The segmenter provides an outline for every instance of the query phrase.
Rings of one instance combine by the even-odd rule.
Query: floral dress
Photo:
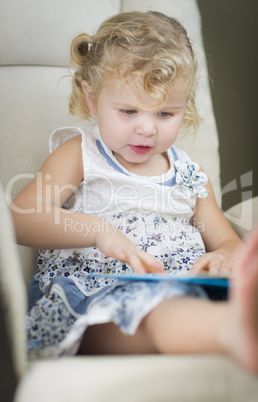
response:
[[[205,197],[209,194],[203,185],[208,181],[205,173],[198,173],[199,165],[191,161],[185,152],[173,147],[167,151],[170,164],[169,171],[159,176],[151,177],[138,176],[126,170],[116,159],[100,138],[98,126],[87,128],[87,134],[77,127],[57,129],[50,137],[50,152],[70,138],[80,135],[82,140],[82,152],[84,179],[62,207],[68,210],[100,216],[104,218],[101,228],[97,223],[88,228],[81,222],[73,222],[68,212],[65,221],[65,231],[70,232],[79,232],[83,236],[90,230],[102,230],[107,220],[118,228],[140,249],[147,251],[161,262],[169,275],[188,275],[191,267],[197,258],[205,253],[204,245],[199,231],[190,224],[197,197]],[[79,249],[49,250],[39,250],[37,269],[30,282],[28,294],[29,305],[26,320],[28,358],[46,357],[76,354],[83,335],[88,326],[101,323],[114,322],[126,334],[133,335],[142,319],[161,302],[168,298],[185,295],[200,297],[206,297],[205,292],[197,285],[169,282],[129,281],[123,280],[122,275],[131,275],[135,271],[127,264],[103,255],[96,246]],[[122,279],[112,277],[120,274]],[[55,218],[58,225],[59,215]]]

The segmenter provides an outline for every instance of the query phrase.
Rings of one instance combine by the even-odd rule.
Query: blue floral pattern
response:
[[[176,183],[180,185],[183,191],[188,197],[192,197],[195,195],[200,198],[204,198],[208,196],[208,191],[204,186],[208,181],[207,175],[203,172],[198,172],[199,168],[198,164],[194,162],[189,163],[189,162],[183,160],[179,160],[174,163],[176,170]]]

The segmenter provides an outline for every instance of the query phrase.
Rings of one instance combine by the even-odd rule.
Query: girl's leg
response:
[[[258,373],[258,229],[252,233],[246,246],[239,251],[236,266],[236,279],[231,294],[230,302],[213,302],[201,299],[181,297],[166,300],[144,318],[134,336],[125,336],[113,323],[91,326],[86,332],[80,348],[80,353],[114,354],[135,353],[222,353],[235,357],[245,368]]]
[[[112,354],[118,355],[125,354],[147,354],[158,353],[152,342],[151,338],[146,332],[143,325],[144,319],[140,324],[136,332],[133,336],[123,334],[119,328],[113,323],[94,325],[88,328],[85,333],[78,353],[81,354],[99,355]]]
[[[201,299],[182,297],[178,297],[166,300],[159,305],[144,318],[138,328],[134,336],[130,336],[123,334],[119,328],[112,323],[103,324],[91,326],[86,331],[79,352],[83,354],[137,354],[160,353],[172,354],[181,353],[223,353],[223,348],[218,337],[218,327],[224,326],[224,322],[227,318],[227,314],[228,308],[227,303],[212,302]]]
[[[168,299],[162,303],[146,317],[146,331],[151,334],[152,340],[155,346],[159,352],[167,354],[218,353],[226,353],[221,333],[227,322],[229,311],[229,303],[225,302],[213,302],[208,300],[183,297]]]

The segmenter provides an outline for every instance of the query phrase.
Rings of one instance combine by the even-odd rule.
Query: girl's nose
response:
[[[156,135],[157,133],[157,129],[153,120],[151,119],[142,119],[141,123],[140,121],[135,128],[135,131],[137,134],[147,136],[145,137]]]

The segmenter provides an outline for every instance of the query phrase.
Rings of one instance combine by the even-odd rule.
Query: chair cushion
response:
[[[68,402],[72,401],[81,402],[87,401],[94,402],[110,401],[115,402],[169,402],[173,401],[188,402],[253,402],[257,400],[258,390],[258,379],[248,374],[229,359],[210,355],[202,356],[182,356],[149,355],[145,356],[104,356],[64,358],[57,360],[43,361],[33,364],[26,374],[19,386],[14,402]]]

